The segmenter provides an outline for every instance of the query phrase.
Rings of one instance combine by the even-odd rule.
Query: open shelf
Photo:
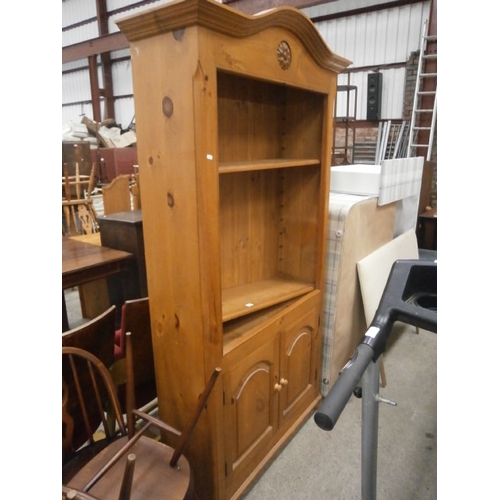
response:
[[[319,93],[311,92],[282,84],[253,79],[245,76],[217,71],[219,173],[238,171],[284,168],[297,165],[319,165],[322,148],[323,114],[326,95]]]
[[[221,163],[219,166],[219,174],[230,173],[275,169],[295,167],[306,166],[316,166],[320,165],[320,159],[266,159],[262,160],[242,161]]]
[[[283,314],[283,311],[294,303],[294,299],[292,299],[272,306],[223,323],[223,356],[229,354],[232,350],[237,348],[242,343],[261,331],[263,324],[273,320]]]
[[[288,278],[280,278],[275,278],[251,283],[222,290],[222,316],[224,322],[258,311],[310,292],[315,289],[313,284]]]
[[[316,278],[320,211],[318,194],[321,185],[323,124],[326,95],[281,84],[218,71],[217,76],[218,110],[219,196],[220,248],[222,299],[222,316],[225,323],[275,306],[309,293],[317,287]],[[253,315],[256,321],[264,321],[265,313]]]

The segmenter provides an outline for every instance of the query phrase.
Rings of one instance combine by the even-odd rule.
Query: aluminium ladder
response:
[[[437,35],[428,35],[428,20],[425,20],[421,42],[414,98],[411,119],[407,155],[408,157],[415,156],[417,147],[426,149],[426,160],[430,160],[431,156],[436,124],[437,118],[437,51],[432,53],[427,51],[427,45],[429,41],[433,42],[437,41]],[[436,63],[436,72],[426,72],[426,62],[433,59]],[[428,122],[430,121],[430,125],[421,126],[422,121]],[[428,82],[427,89],[424,82]],[[435,80],[435,85],[431,82]],[[430,114],[430,120],[428,118]]]

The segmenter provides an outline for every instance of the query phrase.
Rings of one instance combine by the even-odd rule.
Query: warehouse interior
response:
[[[458,67],[465,86],[473,70],[464,69],[463,35],[453,25],[457,15],[466,26],[477,13],[451,12],[449,6],[437,8],[437,0],[392,2],[374,1],[233,1],[216,2],[250,15],[280,6],[293,6],[309,17],[332,52],[352,62],[336,76],[338,87],[356,87],[356,101],[350,101],[349,92],[337,92],[332,143],[332,167],[376,163],[384,124],[389,135],[389,149],[406,123],[409,134],[412,108],[404,109],[415,93],[404,76],[411,65],[417,66],[421,32],[428,17],[437,33],[437,19],[440,24],[440,74],[441,141],[434,140],[425,179],[426,195],[417,209],[436,222],[439,191],[441,219],[439,237],[442,271],[440,282],[441,335],[397,322],[383,357],[386,380],[380,395],[398,404],[381,404],[378,426],[378,470],[377,487],[379,498],[436,498],[439,493],[461,498],[496,495],[495,462],[486,458],[488,448],[494,451],[498,436],[490,386],[495,366],[494,350],[487,347],[492,326],[481,321],[493,307],[493,295],[486,291],[485,277],[494,274],[495,246],[484,223],[490,218],[476,217],[469,222],[462,214],[478,212],[463,202],[465,190],[470,191],[471,179],[456,173],[466,168],[462,134],[455,129],[460,120],[457,98],[447,89],[456,87]],[[93,197],[99,218],[103,216],[101,187],[111,181],[109,177],[133,170],[127,158],[123,167],[116,158],[132,154],[134,165],[141,142],[117,148],[119,137],[98,137],[91,132],[93,124],[119,126],[122,140],[131,139],[140,128],[134,88],[129,43],[113,21],[171,2],[85,1],[65,0],[51,17],[62,20],[63,65],[54,59],[59,46],[53,48],[53,71],[62,71],[61,88],[57,84],[41,111],[58,134],[60,124],[52,109],[62,103],[63,142],[73,142],[76,136],[68,138],[86,120],[86,139],[92,151],[94,138],[99,148],[124,150],[104,160],[104,174]],[[319,498],[361,498],[361,399],[352,396],[333,431],[324,432],[315,424],[313,409],[237,496],[244,499]],[[370,37],[361,35],[381,29],[397,10],[400,22],[408,22],[417,8],[421,13],[414,36],[406,24],[395,38],[390,37],[398,29],[387,23],[384,58],[377,59],[377,50],[369,51]],[[420,259],[437,259],[437,233],[430,234],[426,217],[415,224]],[[57,254],[49,270],[40,269],[40,264],[19,262],[28,275],[37,276],[39,297],[46,297],[45,283],[53,283],[53,268],[61,265]],[[484,254],[477,271],[458,242],[466,227],[470,242],[470,225]],[[82,317],[80,290],[73,288],[65,295],[69,325],[72,329],[89,319]],[[382,74],[379,116],[368,117],[370,75]],[[52,286],[52,302],[37,304],[38,316],[60,322],[59,308],[52,305],[59,288]],[[59,488],[59,472],[51,465],[44,467],[39,480],[52,490]],[[468,145],[467,150],[474,149],[472,162],[480,172],[492,161],[481,146]],[[60,357],[54,355],[53,392],[50,402],[59,400]],[[482,385],[474,371],[463,372],[464,362],[472,361],[488,371]],[[458,289],[482,287],[466,305]],[[494,212],[489,200],[496,197],[488,191],[480,198],[487,203],[486,214]],[[481,51],[473,56],[484,67],[492,66]],[[487,334],[486,342],[474,343],[467,335]],[[52,155],[60,155],[59,137],[53,137]],[[416,38],[416,46],[401,57],[397,47],[410,47]],[[486,37],[485,46],[495,29],[475,34],[477,38]],[[359,36],[365,46],[352,49],[353,36]],[[46,342],[37,338],[32,345],[39,353]],[[493,134],[489,143],[495,143],[494,130],[488,128],[483,135]],[[494,110],[497,105],[483,103],[481,108]],[[46,436],[46,447],[52,449],[52,437]],[[60,460],[57,448],[50,463]],[[388,59],[392,42],[395,60]],[[31,71],[21,81],[32,82]],[[39,147],[46,149],[48,141],[45,137]],[[46,390],[47,382],[40,381],[40,390]],[[43,37],[40,26],[32,27]],[[13,456],[20,451],[14,443]],[[13,96],[20,90],[11,86]],[[348,117],[341,116],[345,107]]]

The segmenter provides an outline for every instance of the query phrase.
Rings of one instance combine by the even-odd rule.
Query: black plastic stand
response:
[[[363,377],[362,436],[362,500],[376,500],[376,488],[378,417],[378,404],[381,400],[378,394],[380,370],[379,356],[385,351],[387,341],[396,320],[437,333],[437,261],[399,260],[394,263],[374,318],[354,354],[341,371],[337,380],[328,394],[324,399],[314,417],[316,423],[322,430],[332,430],[359,382]]]

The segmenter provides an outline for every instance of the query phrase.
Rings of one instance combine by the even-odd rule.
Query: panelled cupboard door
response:
[[[295,420],[311,403],[317,397],[318,377],[318,341],[319,329],[318,324],[319,312],[317,307],[309,310],[299,319],[285,329],[281,336],[280,381],[280,418],[279,423],[280,427],[284,426],[287,422]]]
[[[273,446],[273,439],[278,427],[278,415],[279,393],[277,389],[278,379],[279,349],[279,335],[274,334],[271,338],[245,357],[234,367],[223,374],[224,400],[224,416],[226,459],[225,463],[226,473],[226,490],[228,499]]]
[[[231,351],[227,357],[223,374],[224,407],[226,496],[230,498],[253,472],[259,469],[263,459],[269,454],[280,440],[284,439],[299,417],[303,416],[318,399],[319,327],[320,293],[316,291],[300,299],[279,313],[250,339]]]

